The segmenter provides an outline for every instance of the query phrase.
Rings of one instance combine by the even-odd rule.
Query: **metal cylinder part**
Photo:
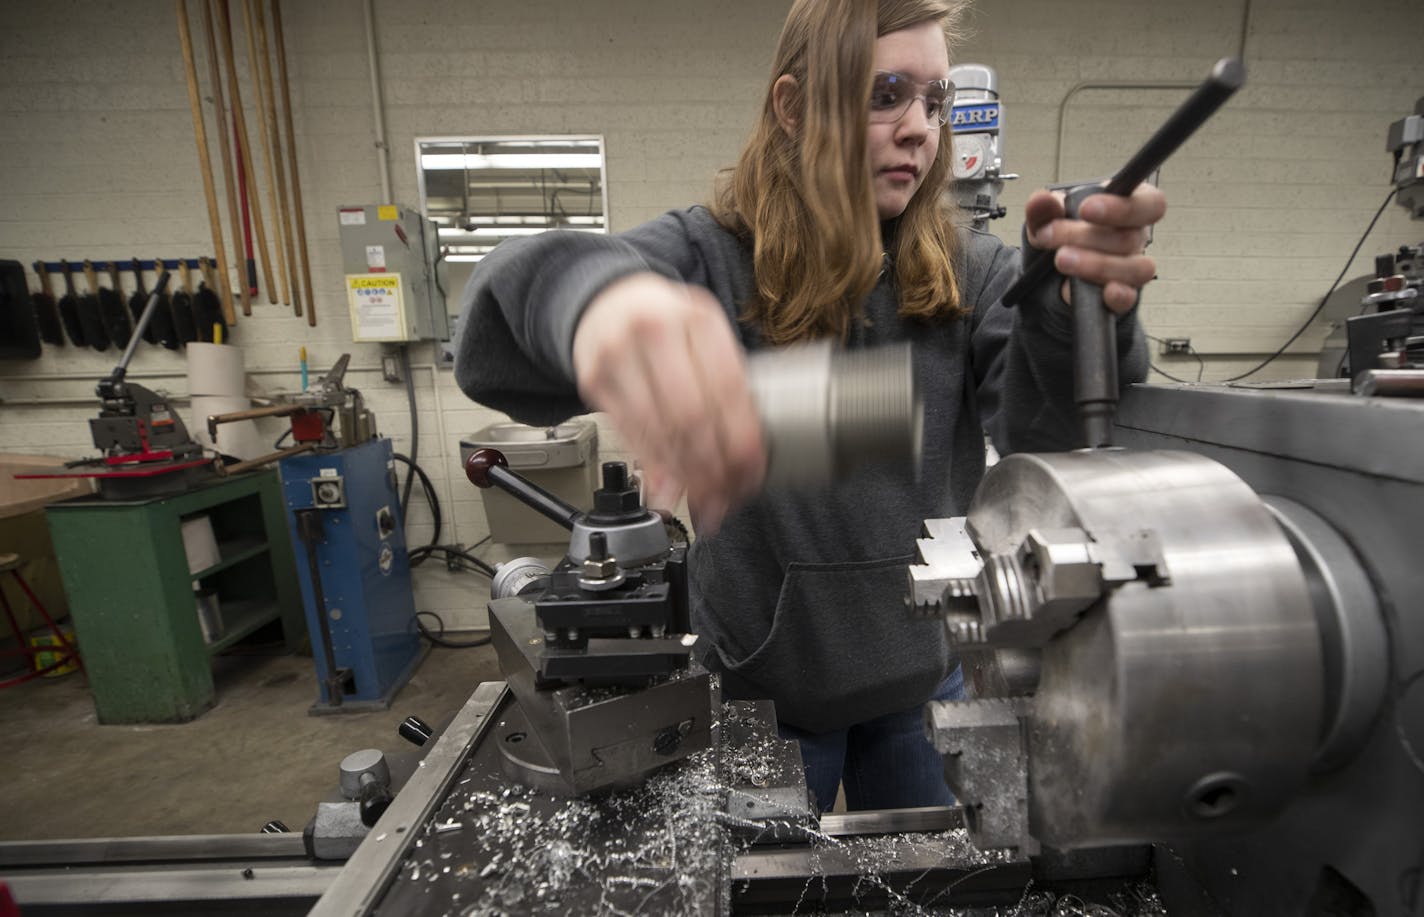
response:
[[[1202,835],[1260,824],[1277,813],[1304,785],[1321,735],[1324,703],[1321,641],[1310,592],[1293,545],[1254,492],[1224,466],[1191,453],[1100,451],[1008,457],[990,470],[977,494],[967,522],[981,551],[1006,554],[1017,550],[1033,530],[1080,528],[1099,546],[1124,545],[1152,537],[1161,548],[1158,578],[1122,581],[1043,648],[1041,676],[1027,712],[1029,818],[1035,837],[1045,845],[1068,848]]]
[[[490,594],[492,601],[523,594],[538,589],[542,580],[550,575],[551,571],[545,562],[535,557],[525,556],[512,559],[498,565],[495,573],[491,580]]]
[[[1322,733],[1312,770],[1316,772],[1330,771],[1348,762],[1368,736],[1386,696],[1389,667],[1389,642],[1377,594],[1353,550],[1337,531],[1307,507],[1281,496],[1265,496],[1262,500],[1276,518],[1296,552],[1309,586],[1321,638],[1325,710]]]
[[[367,775],[383,786],[388,786],[390,782],[390,771],[383,752],[377,749],[363,749],[347,755],[340,764],[340,790],[347,799],[357,799],[361,794],[364,779]]]
[[[748,379],[762,422],[769,452],[767,482],[769,486],[819,486],[855,467],[870,462],[902,462],[918,470],[922,453],[923,405],[914,377],[911,346],[906,344],[859,350],[835,350],[829,341],[753,353],[748,360]]]

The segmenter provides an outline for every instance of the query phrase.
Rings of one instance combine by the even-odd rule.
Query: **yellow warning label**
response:
[[[399,207],[396,205],[378,205],[378,221],[395,221],[399,220]]]
[[[375,276],[365,275],[347,275],[347,281],[349,289],[377,289],[394,290],[400,287],[400,275]]]

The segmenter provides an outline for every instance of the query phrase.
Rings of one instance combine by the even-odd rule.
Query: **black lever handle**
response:
[[[398,727],[398,734],[403,738],[418,746],[424,746],[433,734],[433,728],[421,718],[411,715],[406,718]]]
[[[1242,61],[1236,58],[1225,58],[1215,64],[1210,74],[1140,149],[1128,161],[1101,190],[1119,196],[1127,196],[1156,170],[1245,83],[1245,70]],[[1053,251],[1039,251],[1027,264],[1022,275],[1002,298],[1005,305],[1015,306],[1052,272]]]
[[[538,512],[571,531],[576,520],[583,515],[581,510],[546,491],[509,469],[507,458],[496,449],[486,447],[475,451],[465,460],[465,471],[468,479],[479,488],[497,486]]]
[[[392,802],[394,798],[389,786],[371,775],[363,775],[361,790],[358,803],[358,810],[361,822],[368,827],[374,826]]]
[[[1116,316],[1105,307],[1102,286],[1073,277],[1070,281],[1073,315],[1074,341],[1074,391],[1086,448],[1110,447],[1119,391],[1116,334]],[[1083,201],[1104,190],[1093,186],[1081,186],[1070,191],[1065,201],[1068,217],[1075,218]]]

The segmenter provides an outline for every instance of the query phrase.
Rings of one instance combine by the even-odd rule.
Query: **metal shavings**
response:
[[[1097,904],[1028,887],[1016,904],[997,908],[947,909],[953,887],[928,896],[912,864],[932,862],[968,870],[959,881],[1015,859],[1005,851],[977,851],[965,831],[837,838],[822,833],[811,820],[749,819],[737,812],[760,811],[758,788],[791,786],[772,752],[780,741],[765,723],[737,722],[741,743],[695,754],[647,779],[640,787],[584,798],[554,798],[509,782],[501,775],[497,754],[471,765],[426,825],[383,904],[383,912],[454,917],[501,914],[708,917],[733,910],[730,881],[732,859],[765,830],[807,848],[810,876],[789,913],[815,912],[825,906],[832,861],[842,870],[848,857],[858,876],[854,888],[866,901],[886,902],[878,912],[899,915],[949,914],[970,917],[1166,917],[1152,887]],[[717,711],[719,730],[741,713],[726,705]]]

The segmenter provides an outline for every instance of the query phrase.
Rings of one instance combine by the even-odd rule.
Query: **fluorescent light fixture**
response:
[[[442,259],[447,262],[467,262],[471,263],[480,261],[486,256],[483,254],[448,254]]]
[[[598,154],[575,154],[424,154],[421,158],[421,166],[427,170],[538,169],[599,169],[603,158]]]

